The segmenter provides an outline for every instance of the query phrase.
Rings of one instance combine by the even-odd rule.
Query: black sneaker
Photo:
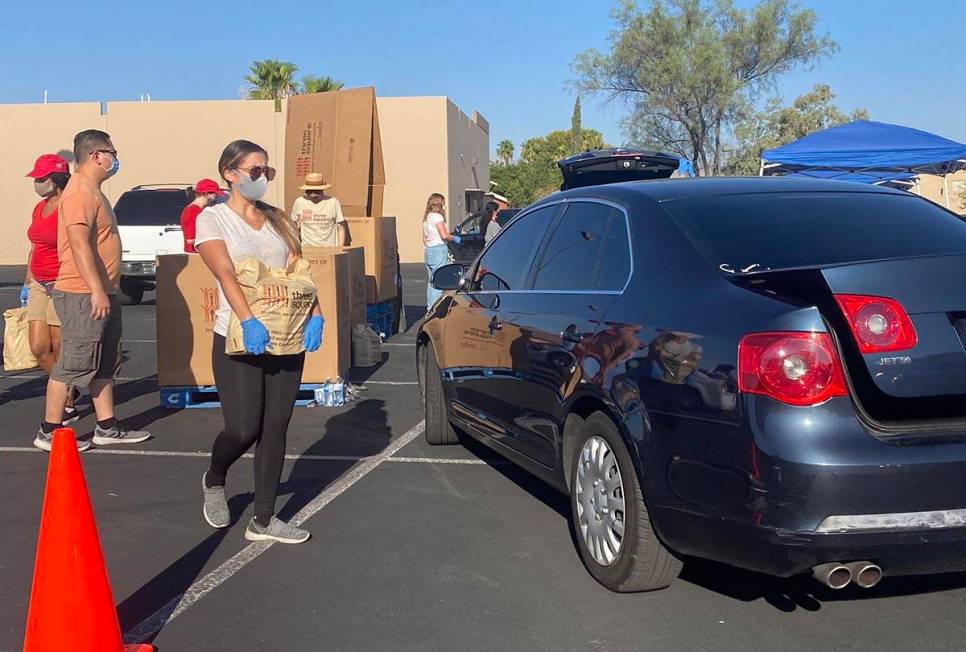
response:
[[[67,426],[79,420],[80,416],[78,410],[74,407],[66,407],[64,411],[64,417],[63,415],[62,425]]]

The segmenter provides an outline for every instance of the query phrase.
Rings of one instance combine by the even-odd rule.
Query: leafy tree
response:
[[[248,94],[249,99],[274,99],[276,112],[281,110],[281,100],[298,92],[297,85],[293,78],[298,69],[295,64],[274,59],[253,61],[250,67],[250,74],[245,77],[245,82],[249,85]]]
[[[498,143],[496,152],[498,161],[505,166],[509,165],[512,163],[514,151],[514,145],[510,140],[504,139]]]
[[[581,120],[581,108],[580,97],[578,96],[575,101],[571,123],[571,148],[570,155],[581,153],[583,142]]]
[[[759,163],[762,151],[789,143],[817,131],[859,119],[869,119],[865,109],[856,109],[848,114],[842,113],[833,103],[835,97],[828,85],[818,84],[811,91],[796,98],[790,106],[783,107],[780,97],[771,98],[763,111],[749,113],[735,125],[734,132],[737,143],[734,153],[727,162],[725,169],[728,174],[755,175],[759,174]]]
[[[306,94],[327,92],[339,90],[344,87],[344,83],[336,80],[328,75],[324,76],[308,75],[303,78],[302,82],[301,93]]]
[[[837,51],[837,44],[828,36],[815,33],[816,15],[812,10],[801,10],[793,0],[763,0],[749,9],[736,8],[732,0],[649,0],[646,13],[632,0],[620,0],[612,13],[616,23],[608,52],[589,50],[579,54],[574,63],[576,89],[627,103],[632,111],[623,124],[630,142],[673,152],[691,159],[703,175],[721,172],[723,146],[731,126],[757,95],[772,87],[779,76],[799,67],[808,67]]]
[[[497,183],[498,192],[507,198],[512,206],[522,207],[558,189],[563,179],[556,164],[558,160],[568,157],[571,153],[574,140],[572,130],[556,130],[544,136],[526,140],[521,147],[520,159],[514,163],[511,156],[510,163],[495,163],[490,165],[490,179]],[[591,149],[601,149],[607,147],[600,132],[592,129],[581,129],[579,152]],[[507,141],[502,141],[508,144],[512,156],[512,144]],[[498,157],[500,157],[500,145],[498,145]]]

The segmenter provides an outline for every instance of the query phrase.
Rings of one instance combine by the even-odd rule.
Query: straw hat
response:
[[[298,187],[301,190],[316,190],[323,191],[332,187],[331,184],[326,183],[322,173],[311,172],[306,175],[304,184]]]

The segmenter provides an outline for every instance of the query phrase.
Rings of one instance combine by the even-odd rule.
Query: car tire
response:
[[[425,344],[420,349],[420,353],[425,413],[425,422],[424,437],[427,443],[434,446],[439,445],[448,445],[460,443],[455,430],[449,421],[438,363],[431,344]]]
[[[606,588],[616,592],[634,592],[658,590],[669,586],[679,575],[683,563],[660,542],[651,524],[634,465],[616,426],[606,414],[596,411],[586,419],[578,433],[570,463],[570,500],[575,539],[583,563],[593,577]]]
[[[136,305],[140,304],[143,298],[144,290],[142,286],[127,282],[122,278],[119,284],[119,298],[122,306],[128,306]]]

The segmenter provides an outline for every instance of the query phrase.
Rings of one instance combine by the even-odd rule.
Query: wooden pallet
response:
[[[161,386],[160,391],[160,403],[162,407],[173,409],[204,408],[220,408],[221,404],[216,386]],[[304,406],[314,400],[314,390],[323,385],[319,383],[302,383],[300,387],[295,406]]]

